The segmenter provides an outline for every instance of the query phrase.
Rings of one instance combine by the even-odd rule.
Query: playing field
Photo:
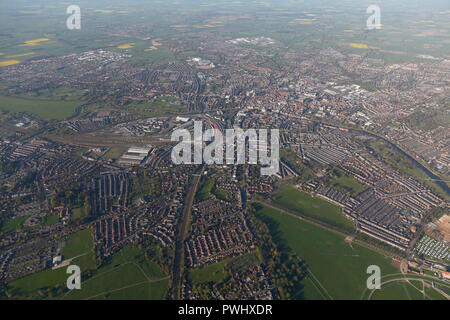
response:
[[[349,231],[353,230],[353,222],[345,217],[342,212],[341,208],[321,198],[313,197],[306,193],[298,190],[293,187],[286,186],[276,193],[273,198],[274,202],[288,209],[298,213],[304,216],[313,218],[329,224]]]
[[[277,235],[275,241],[282,242],[306,262],[309,270],[308,275],[303,281],[304,289],[296,296],[306,299],[359,299],[366,287],[366,282],[369,275],[366,272],[369,265],[378,265],[381,269],[381,276],[400,272],[391,265],[391,259],[357,244],[346,243],[344,237],[294,217],[270,208],[262,206],[257,215],[268,224],[272,232]]]
[[[95,271],[90,278],[83,281],[81,290],[68,291],[58,298],[67,300],[90,299],[141,299],[145,300],[152,299],[164,299],[168,288],[168,278],[156,264],[146,259],[143,253],[140,249],[129,246],[114,255],[109,263]]]
[[[68,276],[66,272],[67,268],[63,267],[55,270],[49,269],[36,273],[35,273],[13,281],[8,284],[8,291],[14,294],[14,296],[24,296],[38,298],[35,294],[37,290],[45,290],[65,283]],[[96,265],[93,247],[94,246],[92,233],[90,229],[84,229],[69,236],[64,247],[61,251],[63,258],[63,260],[72,259],[71,264],[79,266],[83,272],[91,269],[95,269]]]
[[[88,228],[77,232],[69,236],[64,247],[62,248],[61,253],[63,255],[63,259],[69,259],[89,252],[93,250],[93,240],[92,229]]]

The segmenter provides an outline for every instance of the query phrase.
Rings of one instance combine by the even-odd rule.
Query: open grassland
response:
[[[111,147],[103,156],[103,158],[108,159],[117,159],[121,157],[127,150],[128,148],[124,146],[125,147],[121,147]]]
[[[48,290],[48,289],[65,284],[68,276],[66,272],[66,268],[63,267],[55,270],[49,269],[36,273],[35,273],[13,281],[8,284],[8,292],[17,297],[38,298],[43,298]],[[88,270],[95,269],[96,265],[94,252],[93,250],[94,246],[92,233],[90,229],[86,229],[75,233],[68,237],[65,245],[62,250],[63,260],[72,259],[71,264],[77,265],[81,268],[82,272]]]
[[[36,101],[34,100],[55,101],[66,101],[79,102],[86,95],[86,91],[63,86],[57,88],[47,89],[43,89],[38,91],[30,92],[25,93],[14,96],[16,98],[21,98]]]
[[[382,285],[381,290],[374,291],[370,298],[372,300],[447,300],[444,296],[430,286],[430,284],[424,286],[422,281],[416,280],[411,280],[408,282],[404,281],[400,281],[392,282]]]
[[[196,284],[208,282],[212,282],[219,283],[225,279],[227,275],[225,268],[228,263],[233,259],[228,258],[216,263],[210,264],[204,267],[198,269],[194,269],[194,270],[190,272],[189,277],[193,284]]]
[[[194,285],[204,283],[210,282],[219,283],[225,280],[229,274],[228,271],[231,266],[237,267],[235,265],[242,266],[250,266],[262,263],[263,259],[259,250],[257,247],[256,251],[245,254],[240,256],[234,257],[229,257],[218,262],[213,263],[196,269],[191,270],[189,274],[189,279]]]
[[[156,264],[146,259],[142,250],[129,246],[114,255],[108,263],[94,272],[92,276],[82,282],[82,290],[68,291],[59,298],[67,300],[90,299],[164,299],[168,289],[168,278]]]
[[[42,225],[46,226],[54,224],[58,222],[59,220],[59,216],[55,214],[49,214],[45,216],[44,220]]]
[[[88,228],[75,233],[69,236],[65,245],[62,249],[61,252],[64,260],[73,258],[82,255],[87,254],[91,256],[93,263],[94,261],[93,251],[94,247],[94,241],[92,233],[92,229]],[[90,268],[95,268],[95,263],[88,266]]]
[[[352,195],[356,195],[361,192],[367,189],[368,188],[364,185],[358,182],[357,180],[350,176],[346,174],[341,170],[337,169],[334,170],[335,174],[335,175],[329,184],[334,187],[342,191],[344,191],[348,192]]]
[[[350,244],[346,242],[344,237],[337,234],[271,208],[260,206],[256,216],[268,225],[271,232],[275,233],[274,241],[287,246],[303,260],[308,267],[308,275],[303,281],[303,291],[297,295],[306,299],[359,299],[366,288],[367,272],[367,267],[371,265],[378,265],[381,269],[382,275],[400,272],[391,264],[391,259],[369,249],[354,243]]]
[[[0,110],[12,112],[21,112],[31,114],[44,120],[60,120],[65,119],[71,116],[75,113],[77,107],[81,106],[84,102],[80,101],[60,101],[52,100],[32,99],[6,96],[0,94]]]
[[[73,209],[72,215],[71,219],[74,221],[78,221],[88,216],[88,209],[87,209],[84,207],[79,207],[81,208],[77,208]]]
[[[65,284],[68,276],[66,273],[66,268],[61,268],[55,270],[49,269],[23,277],[8,283],[7,294],[18,299],[41,299],[45,298],[48,290],[56,286]],[[79,259],[74,259],[73,264],[79,265]]]
[[[99,295],[91,299],[102,300],[160,300],[164,299],[167,293],[169,282],[168,278],[160,281],[152,283],[144,283],[122,289],[117,290],[104,294]]]
[[[383,286],[381,290],[376,292],[372,296],[372,300],[395,300],[393,299],[400,300],[423,300],[423,295],[416,289],[410,284],[403,282],[393,282],[395,283],[390,283]]]
[[[198,200],[202,201],[207,199],[211,197],[211,193],[215,184],[215,179],[213,178],[208,178],[203,182],[199,191],[197,192],[196,197]]]
[[[26,216],[7,220],[0,224],[0,232],[6,234],[12,233],[18,231],[23,230],[23,224],[26,220],[28,217]]]
[[[296,188],[289,186],[284,186],[272,197],[275,203],[306,217],[312,218],[331,225],[350,231],[353,229],[353,222],[345,217],[345,216],[342,212],[341,208],[321,198],[313,197],[306,193],[298,190]]]
[[[159,97],[153,101],[149,103],[138,103],[134,102],[124,106],[127,112],[145,116],[152,117],[162,116],[170,114],[178,114],[186,111],[185,107],[179,104],[177,98],[169,96]]]

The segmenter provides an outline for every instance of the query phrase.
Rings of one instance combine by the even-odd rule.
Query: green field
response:
[[[86,254],[91,256],[93,262],[95,261],[93,249],[94,249],[94,243],[92,230],[89,228],[77,232],[69,236],[65,245],[62,249],[61,252],[63,259],[71,259],[71,258]],[[85,267],[91,268],[95,268],[95,263],[91,264]]]
[[[111,292],[106,294],[99,295],[91,299],[102,300],[163,300],[166,296],[169,284],[169,279],[165,279],[154,283],[145,283],[136,285],[126,288]]]
[[[58,298],[68,300],[89,299],[164,299],[168,288],[168,278],[156,264],[146,259],[143,253],[140,249],[129,246],[123,249],[112,257],[111,261],[94,272],[90,278],[82,281],[82,290],[68,291]]]
[[[304,192],[298,190],[293,187],[287,186],[280,189],[273,197],[274,202],[288,209],[298,213],[304,216],[319,220],[325,223],[350,231],[353,229],[353,222],[345,217],[342,212],[341,208],[323,199],[311,196]]]
[[[399,272],[391,263],[391,259],[369,249],[354,243],[350,245],[344,241],[344,237],[304,221],[270,208],[262,206],[256,215],[268,224],[270,229],[278,235],[274,240],[285,244],[304,261],[308,267],[308,275],[303,281],[303,291],[298,293],[298,297],[306,299],[360,299],[366,287],[366,281],[369,276],[366,272],[368,265],[378,265],[381,269],[382,276]]]
[[[201,268],[192,270],[189,274],[189,277],[193,284],[196,284],[208,282],[213,282],[218,283],[224,280],[227,275],[227,273],[225,269],[226,265],[233,259],[229,258],[216,263],[211,264]]]
[[[121,157],[127,150],[128,148],[124,146],[120,146],[116,147],[111,147],[103,156],[103,158],[108,159],[117,159]]]
[[[423,300],[423,295],[416,289],[410,284],[402,282],[393,282],[395,283],[390,283],[383,286],[381,291],[375,291],[370,300],[392,300],[396,299],[407,300]]]
[[[84,103],[80,101],[64,101],[35,99],[18,97],[11,97],[0,94],[0,110],[12,112],[22,112],[31,114],[44,120],[62,120],[74,115],[77,107],[81,106]]]
[[[409,300],[445,300],[447,299],[431,287],[427,287],[423,288],[422,283],[419,281],[413,280],[409,282],[398,281],[385,284],[383,285],[381,290],[378,290],[373,293],[370,300],[392,300],[396,299]],[[422,292],[423,289],[425,292],[425,296]]]
[[[19,298],[43,298],[47,297],[49,289],[59,285],[64,285],[67,279],[66,268],[63,267],[55,270],[49,269],[36,273],[35,273],[13,281],[8,284],[8,292]],[[80,267],[82,272],[96,268],[95,255],[93,249],[94,246],[92,233],[90,229],[85,229],[69,236],[66,243],[61,252],[63,256],[63,260],[74,258],[71,263]]]
[[[348,192],[352,195],[356,195],[361,192],[367,189],[367,187],[357,181],[352,177],[345,174],[339,174],[339,176],[334,177],[331,182],[330,181],[331,186],[335,187],[338,189],[343,189],[343,190]]]
[[[240,272],[237,270],[244,270],[252,266],[261,264],[263,262],[263,258],[258,247],[256,250],[252,252],[239,256],[226,258],[218,262],[213,263],[190,271],[188,277],[194,286],[207,283],[212,283],[217,284],[222,283],[228,279],[230,274],[229,272],[232,268],[236,272]]]
[[[164,116],[170,114],[177,114],[181,113],[186,112],[186,109],[181,105],[176,97],[168,96],[164,96],[156,98],[151,102],[142,102],[144,103],[134,102],[130,103],[124,106],[127,112],[150,117]]]
[[[66,281],[68,276],[66,273],[66,268],[61,268],[55,270],[49,269],[36,273],[27,276],[13,281],[9,283],[7,293],[11,296],[18,299],[43,299],[47,297],[50,289],[59,285],[63,285]],[[78,265],[78,259],[73,260],[73,264]]]
[[[156,66],[164,64],[169,62],[175,58],[174,54],[171,51],[168,47],[164,46],[159,46],[157,50],[151,51],[145,51],[149,45],[149,41],[144,41],[140,42],[135,42],[136,46],[128,51],[134,53],[132,58],[130,59],[130,63],[133,65],[139,66],[143,65],[147,65],[151,64]]]
[[[202,184],[200,190],[197,192],[196,197],[198,200],[202,201],[207,199],[211,197],[211,193],[214,187],[215,183],[215,179],[213,178],[207,178]]]
[[[342,177],[337,178],[332,181],[332,185],[335,186],[341,187],[345,189],[350,193],[353,195],[355,195],[365,190],[367,188],[366,187],[359,183],[357,181],[350,177],[346,176],[342,176]]]
[[[14,232],[23,230],[23,223],[27,220],[28,216],[23,216],[25,217],[21,217],[7,220],[2,223],[0,227],[0,232],[5,234],[12,233]]]
[[[82,207],[78,208],[74,208],[72,212],[72,217],[70,218],[74,221],[78,221],[84,218],[88,215],[86,211],[87,211],[85,207]]]
[[[57,223],[59,220],[59,216],[55,214],[49,214],[45,216],[43,224],[45,226],[51,225]]]

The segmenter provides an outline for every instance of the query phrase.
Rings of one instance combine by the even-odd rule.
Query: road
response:
[[[201,174],[197,174],[193,176],[193,181],[186,197],[185,202],[183,208],[182,219],[178,225],[179,226],[176,240],[175,245],[175,251],[172,275],[172,280],[171,295],[172,299],[176,300],[180,300],[181,294],[181,287],[183,278],[184,270],[184,244],[189,232],[191,213],[193,203],[201,178]],[[200,173],[204,172],[204,166],[201,166]]]

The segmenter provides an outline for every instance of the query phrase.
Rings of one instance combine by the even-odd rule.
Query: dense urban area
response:
[[[389,37],[400,31],[389,26],[389,14],[382,30],[365,30],[366,13],[364,3],[353,14],[354,31],[332,20],[353,3],[345,0],[342,8],[323,4],[303,9],[270,2],[272,7],[221,3],[215,10],[191,0],[177,8],[184,14],[170,13],[175,5],[167,3],[154,14],[166,17],[167,24],[152,20],[141,22],[139,5],[114,4],[89,4],[81,31],[64,31],[64,6],[60,31],[32,31],[32,26],[19,29],[17,39],[0,34],[0,297],[11,299],[324,299],[450,299],[450,49],[450,8],[423,13],[428,24],[413,25],[413,31],[426,34],[409,40],[423,51],[403,53],[389,47]],[[194,123],[201,121],[204,130],[213,129],[224,134],[227,129],[279,129],[280,159],[278,172],[270,177],[261,174],[261,164],[178,164],[173,163],[171,134],[178,129],[194,130]],[[46,10],[46,5],[26,6],[31,1],[23,1],[24,8],[5,7],[5,13],[32,21]],[[366,289],[367,266],[380,265],[383,289],[370,292]],[[67,266],[78,265],[82,272],[82,290],[69,290],[66,285]],[[96,16],[117,17],[117,23],[88,22]],[[300,32],[298,43],[286,40]]]

